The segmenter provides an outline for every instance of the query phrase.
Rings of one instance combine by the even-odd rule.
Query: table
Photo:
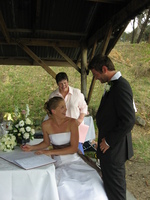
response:
[[[22,169],[15,165],[0,158],[0,200],[59,200],[57,186],[55,176],[55,168],[54,164],[52,164],[33,169],[29,170],[26,170]],[[36,142],[38,143],[41,141],[38,139],[36,139]]]
[[[95,129],[93,120],[92,116],[87,116],[85,117],[84,118],[84,123],[89,126],[89,127],[85,140],[85,142],[88,141],[94,140],[95,138]]]

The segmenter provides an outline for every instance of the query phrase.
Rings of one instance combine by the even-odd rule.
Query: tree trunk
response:
[[[135,22],[135,18],[134,17],[133,24],[133,29],[132,33],[131,44],[133,44],[134,40],[135,31],[134,26]]]
[[[150,44],[150,35],[149,33],[149,37],[147,42]]]
[[[137,42],[138,44],[141,40],[143,34],[147,25],[149,19],[150,13],[150,7],[145,21],[142,26],[141,31],[138,38],[137,37]]]

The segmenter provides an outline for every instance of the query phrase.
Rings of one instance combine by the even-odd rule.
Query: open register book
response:
[[[43,154],[41,155],[37,155],[33,153],[35,152],[24,152],[20,150],[15,150],[11,152],[0,152],[0,158],[2,158],[7,161],[12,163],[24,169],[26,169],[26,170],[35,168],[46,165],[56,162],[55,160],[50,157]]]

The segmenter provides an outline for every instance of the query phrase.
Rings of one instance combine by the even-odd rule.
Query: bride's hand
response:
[[[36,151],[35,154],[38,155],[44,154],[48,156],[50,156],[50,151],[48,150],[38,150],[40,151]]]
[[[20,146],[20,147],[22,150],[27,152],[32,151],[32,146],[27,144],[23,145]]]

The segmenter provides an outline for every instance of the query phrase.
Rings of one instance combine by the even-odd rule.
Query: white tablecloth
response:
[[[89,127],[85,140],[86,143],[86,141],[90,141],[94,139],[95,139],[95,129],[93,120],[92,116],[88,116],[84,117],[84,124],[88,125]]]
[[[0,158],[0,200],[57,200],[59,199],[55,176],[55,168],[54,164],[52,164],[33,169],[29,170],[26,170],[22,169],[15,165]],[[40,139],[36,141],[40,142]]]

